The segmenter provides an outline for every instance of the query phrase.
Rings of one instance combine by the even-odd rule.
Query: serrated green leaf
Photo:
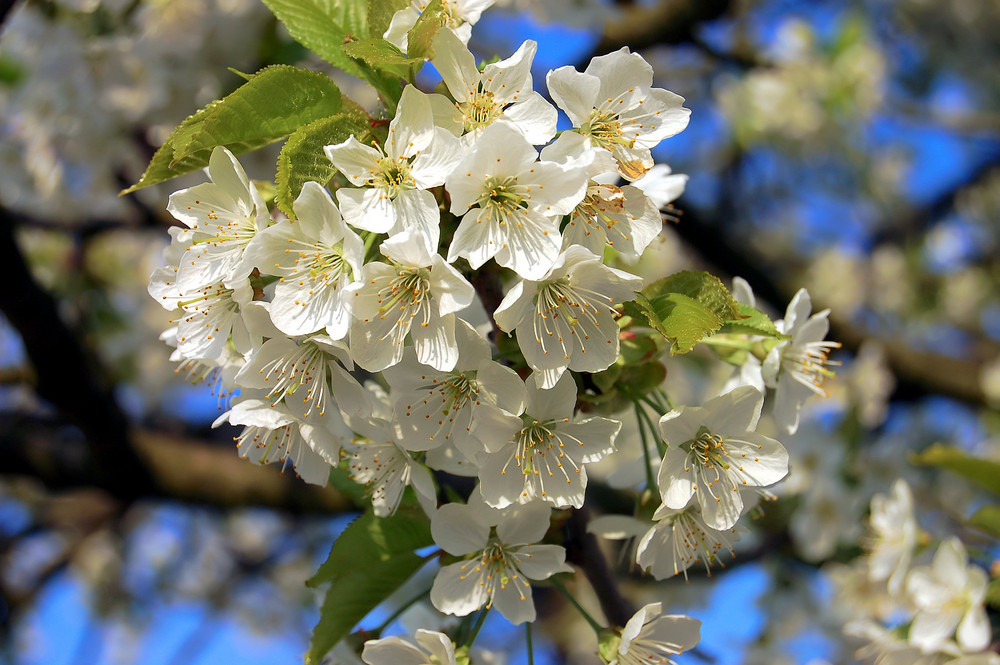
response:
[[[640,293],[635,302],[643,313],[651,326],[667,339],[672,341],[670,352],[674,355],[690,352],[699,340],[718,331],[723,323],[723,319],[694,299],[680,293],[666,293],[649,300]]]
[[[342,113],[328,118],[317,120],[296,130],[282,148],[277,161],[277,192],[276,199],[278,206],[290,219],[294,219],[293,203],[301,191],[303,184],[308,181],[315,181],[326,187],[337,171],[324,152],[324,146],[341,143],[352,135],[365,142],[369,127],[366,116],[360,116],[353,113]]]
[[[199,122],[185,125],[174,132],[168,140],[174,146],[174,161],[180,160],[196,152],[235,142],[262,140],[277,141],[286,137],[303,124],[316,119],[333,115],[340,111],[342,101],[340,91],[334,82],[325,74],[287,65],[272,65],[254,74],[249,81],[229,95],[213,104]]]
[[[352,577],[358,570],[375,562],[385,561],[433,544],[429,520],[419,508],[400,508],[393,516],[383,518],[377,517],[371,512],[366,513],[351,523],[334,542],[327,560],[320,566],[316,574],[305,583],[314,587],[324,583],[335,582],[346,575]]]
[[[424,559],[410,552],[375,561],[366,561],[359,556],[358,564],[349,575],[339,577],[327,591],[321,608],[319,620],[313,631],[310,646],[305,661],[307,665],[318,664],[329,650],[350,633],[354,626],[414,574],[424,563]]]
[[[995,538],[1000,539],[1000,505],[993,504],[984,506],[978,509],[969,519],[968,524],[973,527]]]
[[[424,65],[424,58],[408,57],[394,45],[384,39],[378,38],[370,38],[350,42],[344,45],[344,51],[351,57],[362,60],[374,69],[389,73],[395,77],[408,79]]]
[[[281,65],[269,67],[253,75],[250,80],[225,98],[213,102],[190,116],[179,125],[156,152],[143,175],[137,183],[122,191],[120,196],[207,166],[212,150],[222,144],[237,155],[264,147],[285,138],[300,126],[315,119],[337,114],[342,104],[341,95],[336,85],[326,75],[299,68]]]
[[[410,6],[410,0],[368,0],[368,14],[369,34],[372,36],[382,36],[387,30],[391,22],[393,15],[398,11]]]
[[[355,76],[363,76],[362,68],[343,51],[344,39],[369,37],[367,0],[262,0],[287,29],[293,38],[311,50],[327,62]]]
[[[934,444],[912,457],[913,463],[921,465],[948,469],[962,476],[996,495],[1000,496],[1000,463],[970,456],[960,449],[940,444]]]
[[[738,303],[739,315],[736,319],[726,321],[720,332],[726,334],[745,334],[769,337],[781,340],[788,340],[790,336],[781,332],[766,314],[748,304]]]
[[[439,29],[447,24],[447,17],[442,0],[432,0],[421,13],[413,28],[408,32],[408,56],[429,59],[434,57],[433,40]]]
[[[740,317],[739,305],[719,278],[704,271],[680,271],[649,284],[642,290],[642,294],[651,300],[667,294],[679,293],[696,301],[724,321],[736,320]]]

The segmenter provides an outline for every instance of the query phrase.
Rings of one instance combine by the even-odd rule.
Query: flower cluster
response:
[[[368,131],[325,146],[321,155],[336,178],[302,184],[286,218],[275,215],[231,151],[216,146],[207,165],[210,181],[172,194],[167,208],[178,221],[163,266],[153,273],[148,292],[175,316],[165,337],[190,377],[211,377],[231,400],[219,421],[244,428],[236,438],[238,453],[252,462],[289,464],[304,481],[324,486],[334,469],[364,486],[375,517],[422,509],[442,561],[428,598],[441,613],[463,617],[494,607],[514,624],[535,620],[532,586],[573,570],[552,519],[585,505],[589,467],[629,447],[628,456],[645,460],[647,495],[660,497],[660,508],[594,520],[591,529],[612,537],[615,530],[638,539],[633,561],[659,579],[684,572],[697,560],[709,567],[736,539],[737,521],[788,472],[788,456],[781,443],[756,431],[767,387],[776,388],[779,415],[793,431],[804,386],[833,343],[825,342],[825,313],[809,318],[808,296],[797,296],[766,352],[747,364],[760,377],[697,405],[674,407],[658,387],[616,381],[628,364],[623,353],[623,327],[643,323],[621,314],[644,285],[629,269],[661,231],[661,209],[682,192],[686,179],[653,162],[651,148],[685,128],[689,113],[678,95],[652,86],[652,67],[627,48],[594,58],[583,73],[564,66],[546,75],[547,92],[572,125],[557,133],[558,110],[533,88],[531,68],[537,45],[527,40],[510,57],[478,67],[467,45],[470,26],[491,3],[454,0],[439,3],[443,24],[433,40],[433,64],[444,80],[439,93],[427,94],[412,84],[403,87],[391,119],[372,119]],[[699,642],[699,623],[650,604],[615,633],[615,647],[602,654],[609,663],[662,663]],[[438,664],[466,658],[441,632],[420,631],[414,645],[394,637],[367,643],[362,658],[373,665],[395,658]],[[618,439],[623,426],[614,408],[595,406],[617,393],[633,404],[640,422],[641,450]],[[385,38],[405,51],[425,4],[414,2],[394,16]],[[446,473],[475,480],[462,499]],[[645,409],[657,407],[658,427]],[[748,348],[761,340],[744,334]]]

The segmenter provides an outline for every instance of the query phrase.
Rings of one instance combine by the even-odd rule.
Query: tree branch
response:
[[[605,24],[602,37],[592,55],[602,55],[626,46],[634,51],[658,45],[680,44],[690,41],[698,24],[719,18],[730,9],[731,0],[662,0],[652,7],[635,2],[624,7],[620,17]]]
[[[0,308],[21,337],[36,377],[36,392],[79,428],[87,439],[91,454],[87,456],[88,473],[99,479],[117,479],[123,497],[135,498],[148,492],[153,481],[130,444],[126,417],[117,405],[96,359],[79,341],[80,337],[69,328],[59,315],[56,302],[35,280],[16,242],[12,217],[5,208],[0,208],[0,281],[5,286],[0,291]]]

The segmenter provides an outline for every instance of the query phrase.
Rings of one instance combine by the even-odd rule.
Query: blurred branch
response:
[[[144,494],[148,497],[209,505],[221,508],[244,506],[264,506],[296,514],[332,514],[354,509],[349,499],[332,489],[307,485],[292,474],[279,474],[276,469],[259,467],[240,458],[230,446],[220,446],[208,441],[191,439],[138,428],[130,433],[138,459],[150,481]],[[0,412],[0,453],[4,460],[4,474],[30,476],[53,491],[85,487],[101,489],[120,504],[133,500],[131,480],[113,475],[94,476],[88,469],[87,457],[92,453],[89,446],[73,428],[58,420]]]
[[[982,362],[992,358],[986,348],[982,349],[983,358],[963,359],[932,352],[913,349],[897,339],[880,338],[860,329],[835,310],[830,316],[831,328],[828,338],[839,341],[849,349],[856,350],[865,339],[877,340],[885,350],[887,360],[897,379],[897,388],[893,395],[894,399],[913,399],[929,394],[936,393],[974,404],[983,404],[985,397],[979,378]],[[734,234],[722,232],[721,213],[718,218],[687,206],[682,202],[677,205],[685,211],[683,221],[672,228],[683,241],[724,274],[742,276],[752,285],[757,296],[771,303],[785,304],[795,294],[783,285],[776,269],[769,268],[762,257],[752,255],[744,245],[737,242]],[[995,350],[1000,355],[1000,345]]]
[[[901,243],[925,231],[953,211],[960,196],[967,190],[984,182],[1000,170],[1000,152],[996,152],[974,166],[950,188],[924,206],[914,209],[886,222],[872,238],[873,246],[888,243]]]
[[[100,479],[115,479],[123,498],[136,498],[150,490],[153,480],[131,446],[126,418],[115,401],[95,356],[81,344],[80,338],[61,318],[55,301],[35,280],[16,242],[13,219],[6,209],[0,207],[0,282],[5,286],[0,291],[0,308],[20,335],[37,379],[35,386],[36,393],[81,429],[89,443],[90,451],[87,472]]]
[[[593,55],[605,54],[627,46],[634,51],[658,45],[679,44],[691,41],[698,24],[719,18],[727,12],[732,4],[730,0],[661,0],[651,7],[639,2],[628,4],[623,7],[619,18],[606,22],[601,40],[594,48]]]

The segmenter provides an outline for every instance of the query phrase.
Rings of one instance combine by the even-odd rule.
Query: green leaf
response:
[[[305,659],[306,665],[318,664],[326,653],[342,639],[348,635],[355,625],[413,575],[425,563],[424,559],[411,552],[376,561],[366,561],[359,557],[358,564],[349,575],[339,577],[327,591],[321,609],[319,621],[313,631],[310,647]]]
[[[948,469],[962,476],[996,495],[1000,496],[1000,463],[970,456],[960,449],[942,444],[934,444],[911,458],[915,464]]]
[[[751,306],[741,303],[737,303],[739,310],[739,317],[726,321],[720,332],[724,333],[758,335],[783,340],[790,339],[790,335],[781,332],[766,314]]]
[[[969,525],[995,538],[1000,539],[1000,505],[993,504],[980,507],[968,520]]]
[[[314,587],[327,582],[335,582],[346,575],[351,576],[372,563],[393,559],[401,555],[433,544],[429,520],[419,508],[400,508],[393,516],[384,518],[377,517],[371,512],[366,513],[350,524],[334,542],[327,560],[320,566],[316,574],[305,583]]]
[[[296,130],[282,148],[277,161],[277,193],[276,198],[278,206],[290,219],[294,219],[293,203],[301,191],[303,184],[308,181],[315,181],[326,187],[337,171],[324,152],[324,146],[341,143],[352,135],[363,143],[369,130],[367,116],[350,113],[342,113],[314,121]]]
[[[384,600],[422,566],[425,560],[413,551],[433,544],[429,520],[419,508],[403,507],[390,517],[380,518],[368,511],[349,525],[333,544],[328,558],[306,584],[313,587],[330,582],[321,610],[320,619],[314,630],[305,663],[318,663],[331,648],[348,634],[359,621]]]
[[[413,28],[408,32],[408,56],[429,59],[434,57],[433,40],[439,29],[447,24],[447,17],[442,0],[432,0],[421,13]]]
[[[311,50],[324,60],[352,75],[363,76],[362,68],[343,51],[343,43],[350,38],[365,38],[369,37],[367,0],[263,0],[265,4],[286,27],[293,38]]]
[[[640,324],[644,320],[667,339],[672,340],[671,354],[688,353],[699,340],[720,330],[725,321],[737,318],[739,314],[739,305],[719,279],[708,273],[700,271],[682,271],[656,281],[646,287],[638,294],[633,305],[626,304],[626,314],[635,317]]]
[[[740,306],[719,278],[704,271],[681,271],[655,281],[641,291],[650,300],[669,294],[679,293],[696,301],[724,321],[740,318]]]
[[[375,36],[381,36],[386,32],[391,22],[392,16],[398,11],[410,6],[410,0],[368,0],[368,12],[369,34]]]
[[[340,110],[342,103],[340,91],[328,77],[320,73],[284,65],[276,65],[264,69],[252,76],[249,81],[221,100],[217,100],[190,116],[176,128],[157,151],[143,175],[137,183],[122,191],[122,195],[207,166],[212,150],[217,146],[224,145],[237,155],[260,148],[285,138],[303,124],[335,114]]]
[[[350,42],[344,45],[344,51],[351,57],[362,60],[374,69],[388,73],[400,78],[410,79],[412,74],[421,68],[425,62],[423,58],[405,56],[397,47],[384,39],[378,38],[374,39],[370,38]]]
[[[690,352],[699,340],[718,331],[723,323],[723,319],[694,299],[679,293],[661,294],[651,301],[640,293],[635,302],[646,318],[651,326],[667,339],[672,341],[670,351],[672,355]]]

